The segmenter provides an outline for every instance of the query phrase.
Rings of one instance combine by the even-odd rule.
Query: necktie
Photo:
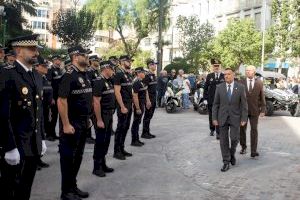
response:
[[[248,87],[249,93],[251,93],[253,89],[252,84],[252,79],[248,80],[250,81],[249,84],[249,89]]]
[[[218,79],[218,73],[215,73],[215,78]]]
[[[231,100],[231,94],[232,96],[231,91],[231,85],[229,83],[228,87],[227,94],[229,101]]]

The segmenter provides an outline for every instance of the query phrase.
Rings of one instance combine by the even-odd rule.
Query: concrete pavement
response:
[[[109,165],[115,169],[115,173],[109,174],[104,178],[99,178],[91,174],[92,164],[93,145],[87,145],[82,166],[78,178],[79,187],[91,193],[89,200],[100,200],[104,199],[113,200],[177,200],[193,199],[197,200],[220,199],[253,200],[259,199],[286,200],[294,200],[299,199],[300,193],[300,118],[291,117],[284,113],[279,113],[275,116],[261,119],[259,127],[259,150],[260,156],[256,159],[250,159],[250,153],[243,155],[237,154],[237,164],[224,174],[220,170],[222,163],[219,142],[213,137],[209,136],[208,125],[208,116],[199,114],[193,111],[182,111],[175,114],[168,114],[162,109],[158,109],[152,123],[152,133],[157,135],[157,139],[145,140],[146,145],[141,148],[129,146],[131,138],[130,131],[127,137],[128,151],[135,155],[123,162],[112,158],[113,139],[107,160]],[[60,193],[60,174],[57,142],[48,142],[48,151],[43,160],[49,163],[51,167],[38,172],[32,189],[32,200],[58,200]],[[248,134],[247,142],[250,143]]]

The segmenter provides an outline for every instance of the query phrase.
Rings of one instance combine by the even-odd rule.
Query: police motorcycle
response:
[[[198,111],[199,114],[206,115],[208,113],[208,109],[207,104],[204,103],[204,89],[202,88],[198,88],[200,89],[197,89],[194,95],[193,100],[193,106],[195,111]]]
[[[176,82],[176,80],[172,81],[169,81],[167,85],[167,89],[164,96],[164,100],[165,108],[167,113],[173,113],[177,111],[178,109],[182,108],[182,88],[180,88]]]
[[[297,94],[294,94],[292,90],[286,89],[280,89],[276,88],[275,84],[275,80],[278,78],[285,78],[285,76],[281,74],[275,72],[271,72],[265,71],[266,72],[256,73],[256,76],[259,77],[263,78],[264,86],[264,91],[266,103],[266,116],[272,116],[275,110],[276,111],[281,110],[291,112],[289,113],[293,116],[298,117],[300,116],[300,100]]]

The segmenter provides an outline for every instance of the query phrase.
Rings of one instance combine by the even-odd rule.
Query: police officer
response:
[[[49,115],[50,107],[53,97],[53,90],[51,84],[50,80],[49,82],[46,76],[48,71],[48,63],[43,57],[39,56],[38,56],[37,60],[39,61],[35,64],[35,70],[42,76],[43,82],[43,93],[42,97],[43,111],[43,125],[44,125],[42,130],[43,130],[45,135],[47,136],[47,132],[48,134],[51,129],[50,128],[50,122]],[[49,164],[44,162],[41,158],[39,160],[37,169],[39,170],[42,168],[48,168],[49,166]]]
[[[216,138],[219,139],[219,127],[217,126],[215,127],[212,122],[212,108],[214,100],[216,85],[217,85],[225,81],[223,72],[222,74],[220,70],[221,65],[219,61],[216,59],[211,59],[211,63],[213,68],[213,72],[207,75],[204,88],[204,103],[208,105],[209,117],[210,136],[214,136],[214,132],[216,131]]]
[[[131,145],[133,146],[140,147],[144,145],[144,143],[139,140],[139,126],[141,122],[145,109],[145,106],[147,106],[147,110],[151,108],[151,104],[148,93],[148,87],[147,85],[143,83],[143,81],[145,77],[145,71],[143,67],[139,67],[135,69],[136,77],[133,82],[133,93],[134,113],[134,117],[131,129],[132,135],[132,140]]]
[[[3,184],[1,194],[1,198],[6,199],[28,200],[30,198],[31,188],[37,168],[37,164],[39,157],[45,153],[47,148],[44,140],[44,136],[42,130],[42,77],[32,68],[34,63],[36,63],[39,54],[37,49],[38,43],[37,39],[38,35],[29,35],[12,39],[9,43],[16,53],[16,62],[12,65],[7,65],[1,74],[0,81],[1,105],[1,123],[0,127],[1,133],[1,141],[3,145],[4,157],[2,161],[2,178]]]
[[[61,200],[77,200],[83,198],[87,198],[89,194],[80,190],[77,186],[77,182],[76,178],[81,164],[88,130],[91,126],[90,119],[92,112],[92,90],[91,83],[86,72],[88,65],[88,55],[89,51],[80,46],[77,46],[67,49],[72,62],[72,66],[63,76],[59,87],[57,104],[62,124],[60,131],[59,147],[62,182],[61,191],[62,189]]]
[[[61,79],[62,75],[66,72],[65,71],[61,66],[61,56],[59,55],[55,55],[51,57],[53,64],[49,70],[47,76],[48,80],[52,82],[51,83],[53,90],[53,100],[51,104],[51,126],[51,130],[48,134],[47,132],[48,136],[47,139],[50,141],[54,141],[58,138],[56,134],[55,128],[57,123],[58,115],[57,104],[58,92],[59,86]]]
[[[117,102],[117,108],[118,122],[117,127],[115,135],[114,158],[124,160],[128,157],[132,156],[132,154],[127,152],[124,147],[125,143],[126,136],[129,128],[132,114],[132,80],[133,78],[130,70],[131,68],[131,64],[133,60],[127,55],[122,55],[119,59],[121,63],[120,67],[116,71],[114,78],[114,86],[115,94]]]
[[[0,66],[2,69],[5,65],[6,66],[4,59],[5,55],[5,52],[6,48],[0,44]]]
[[[93,82],[93,80],[97,79],[98,76],[99,78],[99,67],[100,57],[99,59],[97,55],[93,55],[89,57],[89,61],[90,65],[87,69],[87,74],[91,82],[92,84]],[[87,136],[86,142],[89,144],[95,144],[95,140],[92,136],[92,132],[91,129],[90,129]]]
[[[145,85],[149,86],[148,87],[148,92],[151,104],[151,106],[150,108],[145,110],[145,114],[143,120],[143,131],[141,137],[147,139],[155,138],[155,135],[151,134],[150,131],[150,122],[154,114],[154,113],[156,106],[156,101],[157,83],[157,79],[155,73],[157,63],[153,60],[151,59],[147,61],[147,64],[149,71],[146,75],[144,81]]]
[[[107,167],[105,157],[108,151],[111,136],[113,120],[113,114],[115,110],[115,100],[114,89],[112,84],[109,79],[111,78],[114,72],[113,69],[114,66],[108,61],[104,61],[100,63],[101,73],[99,77],[93,81],[93,102],[94,111],[96,118],[94,123],[96,136],[96,141],[94,149],[94,165],[93,174],[100,177],[104,177],[106,173],[110,173],[114,171],[112,168]]]
[[[13,65],[14,61],[15,63],[16,57],[15,52],[11,49],[10,48],[6,48],[5,51],[5,57],[4,59],[6,64],[11,65]]]

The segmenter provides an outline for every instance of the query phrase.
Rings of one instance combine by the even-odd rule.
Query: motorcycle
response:
[[[167,89],[164,96],[164,100],[165,108],[167,113],[173,113],[177,111],[177,109],[181,108],[182,106],[182,89],[180,88],[176,85],[173,82],[169,81],[167,87]]]
[[[199,88],[195,93],[193,99],[193,104],[194,110],[199,112],[199,114],[206,115],[208,112],[207,104],[204,103],[204,99],[203,97],[204,93],[204,89],[203,88]]]
[[[284,110],[289,111],[291,115],[296,117],[300,115],[300,110],[299,97],[290,90],[274,89],[269,88],[271,87],[265,87],[266,110],[266,116],[270,116],[273,115],[274,111],[280,110]]]

